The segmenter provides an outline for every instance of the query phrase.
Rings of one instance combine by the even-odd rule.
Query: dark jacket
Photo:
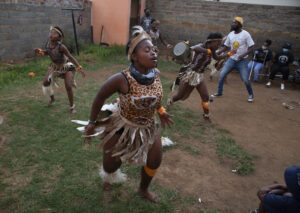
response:
[[[278,64],[280,66],[287,66],[294,61],[294,57],[292,53],[289,51],[290,52],[286,52],[280,51],[282,52],[277,53],[275,57],[275,64]]]
[[[264,64],[272,58],[272,51],[269,49],[257,48],[259,49],[255,50],[254,55],[254,60],[260,63],[264,63]]]

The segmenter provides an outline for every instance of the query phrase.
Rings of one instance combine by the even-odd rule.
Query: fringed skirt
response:
[[[61,64],[51,63],[48,68],[48,81],[50,81],[52,85],[53,84],[58,87],[57,80],[57,78],[64,78],[65,74],[70,71],[72,72],[73,76],[72,82],[72,86],[76,88],[77,87],[75,79],[75,75],[76,71],[74,64],[70,62],[66,62],[68,63]]]
[[[122,162],[128,162],[131,164],[146,165],[148,152],[151,147],[155,141],[158,131],[158,125],[154,122],[149,126],[144,126],[133,123],[121,116],[119,111],[118,102],[114,104],[110,104],[115,109],[111,109],[111,107],[106,107],[110,105],[104,105],[97,120],[94,136],[100,136],[101,142],[98,148],[102,148],[106,144],[108,143],[113,136],[117,134],[120,136],[117,142],[111,149],[106,151],[112,153],[112,157],[119,157]],[[81,124],[87,125],[87,122],[73,120],[73,122]],[[84,127],[79,127],[77,130],[84,131]]]
[[[191,86],[196,86],[200,84],[204,79],[204,75],[203,73],[199,73],[194,71],[190,68],[189,67],[186,71],[179,73],[179,77],[180,81],[182,81],[189,84]]]

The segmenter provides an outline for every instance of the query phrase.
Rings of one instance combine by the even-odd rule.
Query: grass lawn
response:
[[[100,140],[95,140],[89,145],[83,143],[80,133],[75,129],[77,125],[70,123],[71,119],[87,120],[90,112],[92,101],[101,85],[96,79],[80,80],[80,86],[75,92],[75,101],[78,114],[73,115],[68,112],[68,101],[65,92],[56,92],[56,104],[51,107],[45,107],[47,102],[46,98],[41,98],[41,83],[50,60],[45,57],[18,65],[0,64],[0,115],[4,117],[4,121],[0,128],[0,135],[6,138],[5,142],[0,145],[0,212],[144,212],[184,212],[184,208],[197,205],[197,200],[193,198],[180,197],[177,191],[152,184],[150,188],[159,195],[159,202],[154,204],[140,198],[136,193],[139,181],[140,166],[122,165],[122,171],[128,174],[129,179],[126,184],[115,185],[111,192],[102,192],[102,182],[98,174],[98,169],[102,159],[102,152],[96,149]],[[241,149],[232,138],[228,137],[228,130],[220,129],[217,125],[204,123],[199,115],[191,111],[175,105],[171,111],[176,123],[172,129],[163,130],[161,134],[171,138],[176,141],[187,138],[200,139],[200,144],[177,143],[175,147],[165,148],[164,152],[176,148],[184,150],[192,155],[201,155],[199,145],[206,143],[213,143],[221,163],[226,157],[234,161],[232,169],[237,169],[239,175],[247,175],[253,171],[253,160],[254,156]],[[116,65],[129,65],[124,53],[124,47],[115,46],[101,49],[97,46],[87,46],[78,58],[81,65],[89,72],[100,72],[104,69],[108,69]],[[160,61],[159,66],[163,72],[174,72],[179,66],[171,62]],[[173,79],[162,77],[164,90],[168,90]],[[216,213],[216,210],[206,210],[198,207],[196,212],[209,213]],[[28,76],[29,71],[35,73],[34,79]],[[163,97],[165,103],[167,97]]]

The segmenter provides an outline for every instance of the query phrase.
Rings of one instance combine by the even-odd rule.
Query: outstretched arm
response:
[[[195,51],[195,53],[205,53],[210,54],[211,52],[211,50],[207,49],[202,46],[202,44],[199,44],[195,45],[189,48],[193,51]]]
[[[79,71],[80,71],[83,77],[85,77],[85,73],[86,72],[82,71],[82,66],[80,66],[78,62],[70,53],[65,45],[62,45],[61,44],[60,49],[71,61],[71,62],[75,64],[78,70]]]
[[[212,54],[214,59],[219,61],[219,60],[223,59],[227,57],[229,57],[233,55],[238,51],[234,49],[233,50],[222,54],[217,54],[216,51],[213,51]]]
[[[218,52],[216,53],[220,54],[230,50],[230,47],[229,47],[225,45],[224,45],[216,51]]]
[[[60,49],[71,61],[73,63],[77,66],[75,67],[79,67],[80,66],[78,62],[70,53],[65,45],[61,45],[60,48]]]
[[[39,48],[35,48],[34,51],[36,54],[44,55],[48,55],[48,54],[47,50],[43,50]]]
[[[173,46],[172,45],[167,43],[163,38],[161,33],[159,33],[159,37],[161,41],[163,44],[164,45],[168,48],[172,48]]]
[[[89,135],[93,134],[95,126],[96,121],[99,113],[106,99],[108,98],[116,92],[125,93],[127,93],[129,89],[127,83],[125,79],[121,73],[119,73],[114,75],[107,80],[106,80],[102,86],[99,90],[93,102],[89,120],[91,120],[90,121],[85,131],[85,135]]]

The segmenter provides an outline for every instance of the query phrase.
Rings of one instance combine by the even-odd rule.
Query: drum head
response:
[[[174,48],[173,50],[173,54],[176,56],[180,56],[184,54],[188,49],[188,46],[183,42],[179,42],[181,43],[177,43]]]

